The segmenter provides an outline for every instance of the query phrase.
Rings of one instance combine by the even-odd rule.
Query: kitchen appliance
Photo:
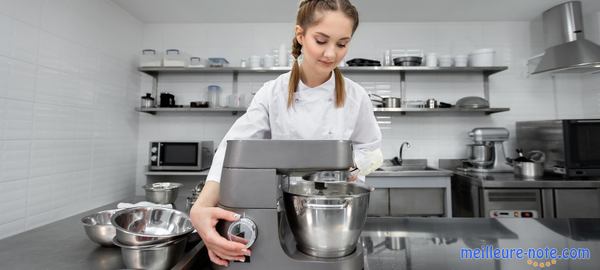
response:
[[[516,122],[517,143],[524,151],[539,150],[545,153],[545,170],[564,175],[567,177],[582,177],[600,176],[600,135],[600,119],[567,119],[563,120],[525,121]]]
[[[468,155],[467,163],[471,165],[460,169],[462,170],[472,172],[480,172],[484,173],[495,172],[510,172],[514,169],[506,164],[506,159],[503,142],[508,140],[509,136],[509,131],[504,128],[474,128],[469,134],[474,143],[467,145]]]
[[[170,170],[181,171],[197,171],[210,168],[212,161],[214,149],[212,141],[199,141],[195,142],[173,141],[156,141],[150,142],[149,159],[149,170],[160,171]]]
[[[175,96],[169,93],[161,93],[160,96],[160,107],[175,107]]]
[[[325,140],[242,140],[228,141],[220,185],[219,207],[241,214],[241,219],[234,222],[219,222],[217,229],[226,238],[244,243],[252,250],[252,256],[246,258],[245,262],[231,262],[227,268],[213,264],[214,269],[310,269],[314,270],[327,269],[363,269],[363,250],[358,238],[364,224],[368,203],[369,191],[365,194],[358,184],[343,182],[309,182],[302,179],[303,175],[321,171],[345,171],[353,165],[351,141]],[[313,240],[321,246],[312,246]],[[314,226],[309,226],[302,222],[308,222]],[[297,239],[300,237],[309,237],[310,239]]]
[[[150,93],[146,93],[146,95],[141,97],[141,108],[150,108],[154,107],[154,99],[151,95]]]
[[[583,26],[581,1],[571,1],[554,6],[543,13],[543,27],[546,49],[539,63],[532,74],[536,74],[546,72],[587,72],[600,70],[600,46],[586,39]]]

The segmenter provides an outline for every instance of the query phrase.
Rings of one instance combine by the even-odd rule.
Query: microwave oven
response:
[[[516,127],[517,145],[525,151],[538,150],[543,151],[546,156],[544,166],[546,171],[550,171],[570,177],[577,177],[600,176],[600,119],[568,119],[564,120],[528,121],[516,122]]]
[[[149,159],[149,170],[154,171],[164,171],[168,170],[177,171],[198,171],[210,168],[213,156],[213,142],[211,141],[183,142],[185,141],[156,141],[150,142]]]

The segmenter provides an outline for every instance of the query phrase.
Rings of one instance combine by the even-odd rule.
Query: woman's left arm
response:
[[[365,90],[363,90],[360,95],[358,115],[354,130],[350,138],[353,143],[354,160],[359,176],[365,176],[379,168],[383,161],[383,156],[381,150],[382,135],[378,124],[374,115],[371,101]]]

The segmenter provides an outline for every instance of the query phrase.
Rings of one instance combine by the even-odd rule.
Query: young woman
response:
[[[235,213],[216,207],[219,200],[219,184],[227,140],[238,139],[318,139],[349,140],[353,143],[355,166],[362,177],[379,167],[383,159],[380,148],[381,133],[374,116],[371,101],[366,91],[359,85],[343,76],[337,66],[345,57],[352,37],[359,24],[358,14],[354,6],[347,0],[306,0],[301,2],[298,10],[292,53],[296,60],[291,71],[265,84],[256,94],[246,113],[235,122],[220,144],[216,153],[204,187],[191,212],[192,222],[206,245],[211,261],[217,264],[227,266],[230,261],[244,261],[244,255],[250,255],[251,251],[245,248],[242,244],[226,240],[216,231],[215,226],[220,219],[231,221],[237,220],[240,216]],[[298,63],[299,55],[303,56],[302,63]]]

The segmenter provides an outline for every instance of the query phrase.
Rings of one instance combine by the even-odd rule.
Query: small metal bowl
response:
[[[194,230],[190,218],[183,212],[174,209],[155,207],[137,207],[120,210],[114,214],[111,221],[116,229],[116,237],[119,242],[128,245],[133,245],[137,246],[162,243],[188,235]]]
[[[160,183],[155,183],[151,185],[144,185],[143,187],[145,191],[145,196],[147,200],[153,203],[162,204],[170,204],[174,203],[177,198],[179,188],[184,185],[179,183],[159,182]]]
[[[115,237],[113,241],[115,245],[120,247],[122,256],[123,262],[127,268],[136,269],[169,269],[175,265],[180,260],[184,253],[187,242],[187,237],[183,237],[177,239],[159,244],[139,246],[126,245],[120,242]]]
[[[84,226],[85,231],[89,239],[103,246],[114,246],[113,239],[116,235],[116,231],[115,227],[111,224],[111,219],[114,214],[118,209],[108,210],[103,211],[83,217],[81,220]]]

